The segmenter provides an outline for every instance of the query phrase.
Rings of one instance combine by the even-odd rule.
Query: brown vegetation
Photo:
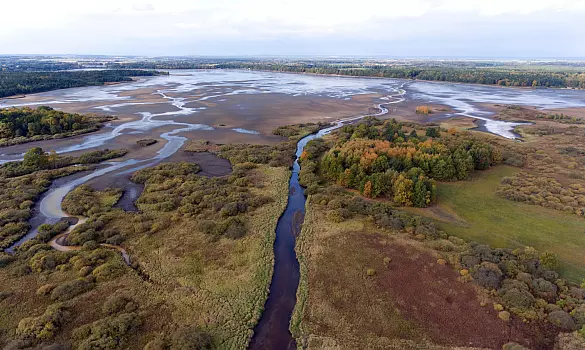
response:
[[[425,115],[432,114],[433,112],[433,110],[428,106],[417,106],[415,110],[416,114],[421,114]]]

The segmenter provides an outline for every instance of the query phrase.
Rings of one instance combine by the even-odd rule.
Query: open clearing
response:
[[[443,230],[466,240],[475,241],[497,247],[517,248],[523,246],[532,246],[540,251],[548,250],[557,254],[562,261],[560,271],[563,276],[574,281],[580,281],[585,275],[585,258],[582,253],[585,249],[585,220],[574,215],[533,205],[507,200],[496,195],[496,190],[502,178],[517,173],[520,169],[506,166],[499,166],[486,171],[480,172],[470,180],[453,183],[440,183],[438,187],[438,202],[436,208],[420,209],[411,208],[409,211],[436,219]],[[455,215],[459,220],[447,219]]]

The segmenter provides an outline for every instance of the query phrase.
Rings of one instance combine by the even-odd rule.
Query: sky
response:
[[[520,57],[524,58],[585,57],[585,0],[362,0],[358,1],[338,0],[147,0],[142,2],[134,0],[24,0],[18,1],[4,1],[0,7],[0,54],[89,54],[167,56],[187,55],[204,56],[349,56],[420,57],[442,56],[451,57]]]

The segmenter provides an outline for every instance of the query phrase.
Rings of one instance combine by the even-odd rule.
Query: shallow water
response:
[[[78,88],[53,91],[34,95],[46,101],[29,103],[17,100],[0,100],[0,107],[31,105],[56,105],[89,102],[103,103],[95,111],[113,113],[130,105],[142,119],[124,123],[107,132],[86,136],[81,144],[57,149],[61,154],[105,145],[110,140],[130,133],[144,132],[165,126],[183,127],[187,130],[214,130],[210,125],[188,123],[171,119],[183,118],[194,115],[209,107],[187,107],[192,102],[207,101],[217,104],[226,103],[226,96],[246,94],[285,94],[293,96],[309,95],[330,97],[345,100],[355,95],[388,92],[403,84],[404,80],[349,77],[334,77],[283,73],[236,70],[176,70],[168,76],[146,77],[134,82],[116,85]],[[484,120],[487,131],[509,138],[515,137],[511,131],[518,124],[491,120],[491,112],[482,108],[478,103],[493,103],[535,106],[539,108],[585,107],[585,91],[546,89],[520,89],[462,84],[408,81],[404,87],[410,99],[450,106],[457,114]],[[125,92],[154,87],[158,89],[151,94],[164,102],[152,102],[136,101],[134,97],[120,95]],[[160,113],[152,113],[153,105],[172,106],[173,110]],[[190,98],[175,96],[185,93],[193,94]],[[233,129],[232,132],[247,132],[247,129]]]

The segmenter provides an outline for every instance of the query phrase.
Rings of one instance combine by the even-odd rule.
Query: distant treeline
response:
[[[585,71],[565,70],[561,68],[557,70],[539,69],[529,69],[498,66],[487,67],[459,66],[448,67],[444,66],[429,66],[419,65],[394,66],[386,64],[369,64],[365,62],[348,62],[344,63],[318,62],[289,62],[261,61],[257,62],[245,61],[210,61],[206,60],[196,61],[182,60],[184,61],[149,61],[118,64],[111,67],[123,68],[160,69],[246,69],[301,73],[336,75],[395,78],[425,80],[507,86],[528,87],[579,88],[585,88]]]
[[[0,71],[7,72],[46,71],[57,71],[77,69],[83,68],[82,65],[76,62],[64,62],[52,60],[28,58],[8,57],[0,57]]]
[[[131,81],[133,76],[148,76],[168,74],[164,72],[141,70],[98,70],[96,71],[66,71],[44,72],[0,72],[0,98],[14,95],[35,93],[67,88],[101,85],[108,82],[120,82]]]

